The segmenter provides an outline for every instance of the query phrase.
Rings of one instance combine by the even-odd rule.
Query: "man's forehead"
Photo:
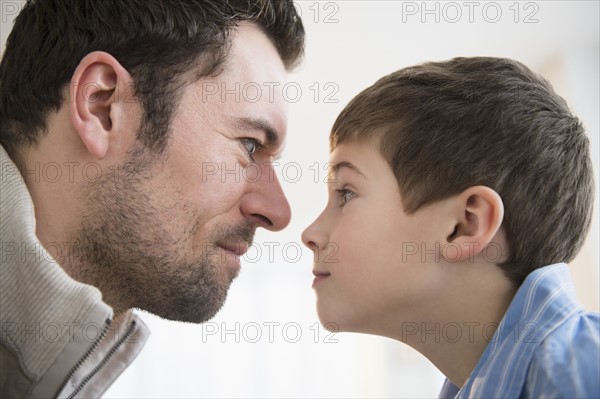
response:
[[[260,134],[262,143],[273,154],[281,152],[286,137],[288,106],[282,92],[287,82],[288,74],[277,50],[271,41],[260,28],[252,24],[244,23],[234,29],[232,33],[232,44],[221,72],[215,76],[201,78],[197,87],[199,91],[198,95],[207,106],[210,113],[216,116],[222,116],[221,120],[238,134],[251,133],[255,135]]]
[[[288,73],[277,49],[270,38],[258,27],[253,24],[244,23],[234,29],[232,33],[231,47],[228,52],[224,67],[223,73],[237,76],[238,80],[248,83],[257,82],[275,82],[284,83]]]

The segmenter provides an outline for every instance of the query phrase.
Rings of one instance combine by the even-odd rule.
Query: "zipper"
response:
[[[60,385],[56,393],[53,397],[58,397],[60,393],[64,388],[68,382],[73,376],[76,372],[89,357],[97,347],[107,334],[109,330],[112,323],[112,319],[106,319],[105,324],[101,333],[100,336],[86,352],[84,355],[76,364],[71,370]]]
[[[97,373],[108,361],[113,355],[130,336],[134,333],[136,328],[136,323],[134,319],[130,323],[127,329],[117,342],[109,351],[95,368],[84,378],[76,389],[69,395],[67,399],[73,399],[84,387]],[[96,347],[97,345],[93,346]]]

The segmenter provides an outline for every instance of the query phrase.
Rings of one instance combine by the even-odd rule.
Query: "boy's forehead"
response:
[[[330,162],[333,163],[349,160],[345,158],[351,157],[356,160],[373,158],[376,157],[382,157],[377,148],[372,144],[368,142],[359,142],[353,141],[351,142],[347,142],[337,145],[330,154]]]
[[[366,143],[349,142],[340,144],[331,152],[328,165],[330,173],[336,173],[342,169],[347,169],[352,170],[357,173],[366,176],[371,173],[376,173],[378,168],[383,164],[387,165],[383,157],[373,145]]]
[[[357,145],[353,143],[346,143],[336,146],[330,154],[328,167],[330,171],[335,171],[337,165],[343,162],[353,162],[360,161],[360,154],[357,148],[356,149]]]

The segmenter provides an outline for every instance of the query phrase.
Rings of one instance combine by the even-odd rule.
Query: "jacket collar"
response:
[[[19,169],[0,145],[0,241],[1,245],[0,292],[0,308],[1,342],[16,354],[27,378],[34,382],[33,396],[54,396],[73,367],[95,348],[102,339],[99,333],[108,331],[112,316],[112,308],[102,301],[102,296],[98,288],[73,280],[46,251],[36,236],[36,223],[33,202]],[[139,320],[140,328],[146,328]],[[144,341],[148,334],[144,330]]]

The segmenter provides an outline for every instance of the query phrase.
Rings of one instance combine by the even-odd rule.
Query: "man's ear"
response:
[[[456,248],[456,251],[443,251],[447,261],[454,262],[463,261],[479,253],[489,244],[499,231],[503,220],[504,208],[502,200],[496,191],[486,186],[474,186],[467,189],[452,199],[453,204],[451,208],[455,222],[453,230],[447,237],[447,244]]]
[[[131,119],[127,108],[131,106],[131,101],[126,101],[132,94],[127,92],[133,89],[133,79],[126,69],[122,67],[116,59],[108,53],[97,51],[88,54],[81,60],[72,77],[70,99],[70,114],[71,122],[80,139],[91,155],[98,159],[104,159],[114,141],[126,139],[119,134],[127,123],[127,118]]]

